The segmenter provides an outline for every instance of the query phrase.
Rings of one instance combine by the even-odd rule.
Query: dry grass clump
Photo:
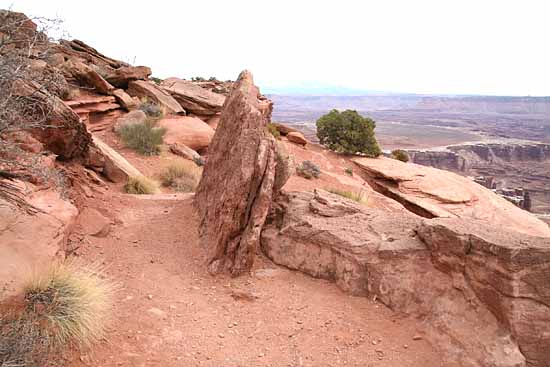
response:
[[[98,342],[105,336],[106,326],[111,315],[112,295],[115,288],[113,284],[104,278],[100,269],[96,266],[88,266],[75,262],[56,263],[42,273],[37,273],[32,276],[25,287],[21,304],[3,305],[0,309],[0,367],[17,367],[42,366],[46,362],[51,363],[59,352],[73,346],[80,348],[87,348]]]
[[[137,195],[146,194],[154,194],[158,192],[158,183],[144,176],[138,177],[129,177],[128,181],[123,188],[125,193],[132,194],[139,194]]]
[[[145,155],[157,155],[160,151],[160,147],[163,143],[163,137],[166,131],[164,128],[155,127],[155,121],[150,119],[142,123],[132,124],[122,126],[119,130],[118,133],[121,139],[126,146],[135,150],[139,153]]]
[[[173,163],[160,173],[160,179],[163,186],[172,188],[176,191],[183,192],[194,192],[198,186],[202,173],[202,169],[190,161],[180,161],[182,162]]]
[[[362,204],[366,204],[367,202],[367,195],[362,192],[358,192],[343,190],[333,188],[326,190],[332,193],[347,198]]]

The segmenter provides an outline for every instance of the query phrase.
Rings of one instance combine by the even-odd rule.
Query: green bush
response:
[[[391,157],[394,159],[404,162],[408,162],[409,160],[409,156],[407,152],[403,150],[399,149],[398,149],[391,151]]]
[[[352,176],[353,176],[353,172],[352,168],[349,168],[349,167],[344,170],[344,171],[347,175]]]
[[[120,128],[118,133],[124,143],[127,147],[131,148],[144,155],[154,155],[158,154],[160,150],[160,146],[163,142],[163,137],[166,131],[164,128],[156,128],[153,122],[147,120],[146,122],[137,124],[125,125]]]
[[[272,134],[276,139],[280,139],[280,133],[276,126],[273,124],[268,122],[267,127],[268,132]]]
[[[374,120],[362,116],[353,110],[348,110],[341,112],[335,109],[318,119],[316,123],[317,127],[317,135],[321,144],[336,152],[354,154],[361,153],[371,157],[376,157],[380,155],[381,151],[375,137],[374,131],[376,124]]]

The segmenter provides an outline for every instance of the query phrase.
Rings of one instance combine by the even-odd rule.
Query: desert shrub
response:
[[[155,83],[155,84],[160,85],[160,84],[163,80],[157,77],[151,76],[148,78]]]
[[[267,127],[268,132],[272,134],[276,139],[280,139],[280,133],[276,126],[273,124],[268,122]]]
[[[407,152],[403,150],[399,149],[398,149],[391,151],[391,157],[394,159],[404,162],[408,162],[409,160],[409,156]]]
[[[317,178],[319,177],[321,172],[320,167],[316,164],[308,160],[306,160],[296,167],[296,171],[298,175],[307,179]]]
[[[146,177],[142,176],[140,177],[130,177],[124,187],[124,191],[129,194],[139,194],[137,195],[146,194],[153,194],[158,192],[158,186],[156,182]]]
[[[202,170],[194,164],[189,161],[184,161],[182,162],[174,163],[167,167],[160,175],[161,182],[163,186],[172,188],[176,191],[183,192],[194,192],[200,180]]]
[[[163,142],[163,137],[166,131],[164,128],[159,128],[155,127],[154,123],[149,120],[145,122],[136,124],[123,125],[119,130],[118,133],[122,140],[127,147],[131,148],[144,155],[154,155],[158,154],[160,150],[160,146]]]
[[[353,172],[352,168],[349,168],[349,167],[344,170],[344,171],[347,175],[352,176],[353,176]]]
[[[100,341],[105,335],[107,321],[109,320],[111,311],[111,300],[114,289],[113,284],[103,278],[101,271],[97,266],[85,266],[79,263],[71,261],[52,265],[45,273],[34,275],[26,286],[24,291],[27,307],[46,321],[46,330],[50,345],[61,346],[72,344],[83,347],[88,347]]]
[[[359,153],[374,157],[380,156],[381,152],[375,137],[374,131],[376,124],[374,120],[362,116],[355,111],[351,110],[340,112],[336,108],[318,119],[316,123],[317,129],[317,135],[321,144],[336,152],[354,154]]]
[[[326,190],[334,194],[350,199],[359,203],[366,203],[367,201],[366,195],[361,192],[358,192],[343,190],[333,188]]]
[[[148,117],[155,118],[160,118],[163,116],[163,112],[160,106],[146,98],[142,102],[139,107],[139,109],[145,113]]]
[[[38,367],[46,364],[57,365],[54,361],[61,350],[74,346],[87,348],[101,340],[105,335],[105,329],[111,314],[112,296],[115,286],[103,277],[98,266],[87,266],[74,262],[66,262],[53,265],[44,272],[34,274],[25,286],[22,304],[3,305],[0,309],[0,367]]]

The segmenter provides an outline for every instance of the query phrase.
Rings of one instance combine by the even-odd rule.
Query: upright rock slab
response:
[[[199,233],[202,241],[209,251],[208,269],[212,273],[228,272],[235,276],[246,272],[251,268],[259,242],[261,231],[271,204],[276,168],[276,142],[272,135],[267,132],[266,128],[272,108],[272,103],[267,100],[259,100],[259,89],[254,85],[252,74],[244,70],[240,75],[232,92],[226,101],[221,115],[220,122],[209,147],[209,156],[195,196],[195,203],[200,219]]]

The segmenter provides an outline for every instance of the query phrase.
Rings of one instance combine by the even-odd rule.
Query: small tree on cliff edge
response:
[[[375,137],[374,131],[376,124],[374,120],[362,116],[353,110],[348,110],[340,112],[334,108],[332,111],[318,119],[316,123],[317,127],[317,135],[321,144],[336,152],[356,154],[361,153],[371,157],[376,157],[380,155],[381,151]]]

